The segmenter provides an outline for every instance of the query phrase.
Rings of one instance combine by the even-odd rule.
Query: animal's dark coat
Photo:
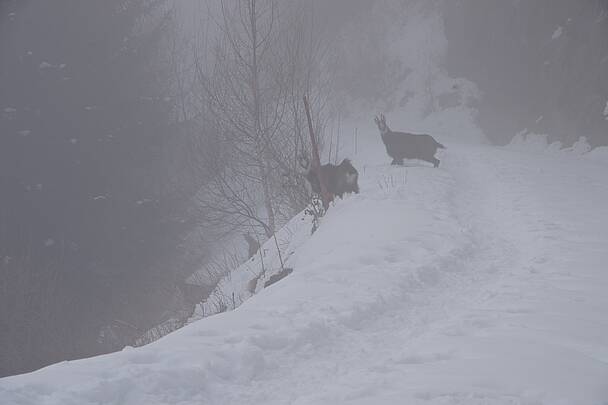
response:
[[[321,173],[324,179],[327,190],[333,196],[339,196],[341,199],[345,193],[359,193],[358,178],[358,173],[352,164],[349,159],[344,159],[340,165],[326,164],[321,166]],[[320,193],[320,187],[318,179],[315,173],[311,170],[309,170],[306,176],[314,193]]]
[[[390,164],[396,164],[403,165],[403,159],[418,159],[430,162],[437,168],[440,162],[434,155],[438,149],[444,149],[445,147],[431,136],[426,134],[415,134],[391,131],[386,124],[385,118],[382,114],[380,118],[376,117],[375,120],[380,131],[382,140],[386,148],[387,153],[393,160]]]

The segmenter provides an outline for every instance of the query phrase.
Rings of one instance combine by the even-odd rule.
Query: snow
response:
[[[507,146],[509,148],[514,150],[518,150],[524,152],[544,152],[549,148],[548,135],[544,134],[538,134],[529,132],[525,129],[515,135]]]
[[[572,146],[573,147],[566,149],[569,151],[573,153],[578,155],[582,155],[588,153],[591,149],[586,137],[585,136],[581,136]]]
[[[0,379],[0,403],[23,405],[158,404],[186,405],[213,404],[453,404],[602,405],[608,401],[608,294],[608,249],[608,184],[605,180],[605,160],[565,152],[551,153],[536,148],[479,146],[447,144],[438,169],[426,166],[390,167],[379,142],[368,149],[362,139],[365,156],[357,156],[361,193],[337,202],[323,219],[320,228],[310,237],[306,220],[297,217],[279,235],[292,274],[253,296],[244,296],[243,303],[234,310],[201,319],[149,345],[89,359],[59,363],[33,373]],[[252,274],[244,265],[232,274],[233,291],[241,293]],[[269,250],[269,269],[276,266]],[[531,137],[540,146],[543,138]]]
[[[558,26],[553,33],[551,38],[554,40],[559,38],[562,34],[563,32],[563,28],[562,26]]]
[[[50,69],[63,69],[67,67],[68,66],[64,63],[56,65],[54,65],[46,61],[40,62],[39,69],[43,70]],[[28,54],[31,54],[31,52],[28,52]]]
[[[600,147],[593,150],[587,140],[586,136],[580,136],[578,140],[573,143],[570,147],[564,148],[562,142],[556,141],[549,143],[547,134],[538,134],[529,132],[525,129],[515,135],[507,146],[509,149],[526,153],[555,153],[571,155],[583,156],[597,160],[608,161],[605,157],[605,147]]]
[[[606,105],[604,109],[603,114],[604,115],[606,120],[608,120],[608,101],[606,101]]]
[[[608,146],[600,146],[602,147],[597,147],[593,149],[589,152],[587,156],[591,159],[608,164]]]
[[[281,260],[288,263],[291,256],[311,237],[312,223],[313,217],[302,211],[276,233],[276,243],[273,237],[263,244],[257,254],[232,271],[222,279],[206,301],[197,307],[191,321],[193,321],[237,307],[256,293],[263,289],[264,284],[273,276],[281,272]],[[289,267],[285,263],[283,267]]]

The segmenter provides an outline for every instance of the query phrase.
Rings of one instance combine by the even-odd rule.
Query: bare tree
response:
[[[287,135],[282,138],[283,143],[276,154],[283,155],[283,159],[276,159],[283,164],[281,168],[285,180],[280,195],[285,205],[298,211],[309,202],[310,197],[302,173],[302,157],[310,158],[312,153],[306,114],[302,103],[303,95],[307,96],[315,125],[316,143],[322,148],[324,141],[323,136],[328,117],[331,112],[331,99],[329,75],[324,66],[329,54],[330,47],[322,33],[318,32],[314,24],[314,15],[311,3],[294,2],[292,6],[291,12],[284,16],[285,23],[281,35],[280,48],[276,56],[283,66],[280,77],[281,85],[285,92],[286,102],[286,114],[283,121],[284,130]]]
[[[201,63],[196,63],[197,75],[207,101],[207,123],[215,129],[214,142],[206,142],[200,159],[212,178],[200,194],[200,203],[206,221],[227,231],[259,229],[268,239],[273,235],[277,227],[305,205],[307,195],[298,157],[309,152],[306,129],[306,119],[301,102],[303,94],[310,94],[319,127],[316,133],[322,133],[323,122],[320,118],[325,99],[320,84],[320,60],[322,56],[319,40],[312,35],[312,26],[304,26],[313,19],[302,17],[301,9],[286,8],[280,11],[276,0],[236,0],[229,7],[225,2],[221,2],[220,34],[215,47],[213,69],[208,73]]]

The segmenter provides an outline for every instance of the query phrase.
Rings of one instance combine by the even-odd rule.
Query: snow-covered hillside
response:
[[[337,202],[312,238],[301,242],[288,261],[294,273],[252,297],[235,310],[202,319],[150,345],[94,358],[57,364],[33,373],[0,380],[0,404],[29,405],[156,404],[188,405],[215,404],[489,404],[605,405],[608,401],[608,191],[606,161],[565,153],[526,152],[518,149],[448,144],[439,169],[428,167],[391,167],[379,147],[365,159],[355,159],[360,173],[361,194]]]

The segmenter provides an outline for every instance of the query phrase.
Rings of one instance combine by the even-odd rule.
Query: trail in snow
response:
[[[608,186],[604,179],[605,165],[576,158],[516,152],[499,148],[449,146],[439,169],[424,167],[397,168],[367,161],[361,177],[361,194],[337,203],[314,236],[289,259],[295,270],[289,277],[247,301],[235,311],[202,320],[148,346],[97,358],[52,366],[35,373],[0,380],[0,403],[63,405],[110,404],[395,404],[558,404],[605,405],[608,401],[608,265]]]
[[[571,164],[551,157],[520,154],[489,148],[462,148],[445,158],[445,171],[437,173],[424,168],[411,168],[408,186],[389,193],[405,202],[415,200],[440,221],[414,233],[414,240],[390,240],[382,250],[371,252],[370,262],[377,266],[371,274],[380,278],[396,262],[398,293],[382,295],[382,304],[374,308],[372,318],[362,317],[334,328],[332,336],[308,358],[303,353],[280,354],[267,373],[259,375],[247,390],[229,394],[233,402],[315,404],[346,403],[384,403],[543,404],[600,403],[601,398],[608,400],[607,322],[602,319],[608,304],[601,291],[608,279],[604,265],[608,255],[601,247],[607,240],[608,210],[597,206],[595,193],[608,194],[608,189],[600,182],[602,173],[592,170],[585,175],[572,169]],[[570,256],[576,261],[589,249],[591,261],[564,271],[575,235],[586,235],[595,228],[598,239],[588,241]],[[407,265],[418,244],[431,240],[433,258],[422,265]],[[376,167],[368,172],[368,189],[402,169]],[[561,289],[585,279],[590,281],[576,298],[561,293]],[[384,229],[398,226],[390,216],[380,218],[366,217]],[[585,293],[593,289],[595,281],[602,285],[585,306]],[[358,204],[379,196],[370,191]],[[569,340],[566,336],[579,334],[579,339]],[[581,204],[588,206],[580,212],[577,207]],[[362,230],[369,228],[364,220]]]

